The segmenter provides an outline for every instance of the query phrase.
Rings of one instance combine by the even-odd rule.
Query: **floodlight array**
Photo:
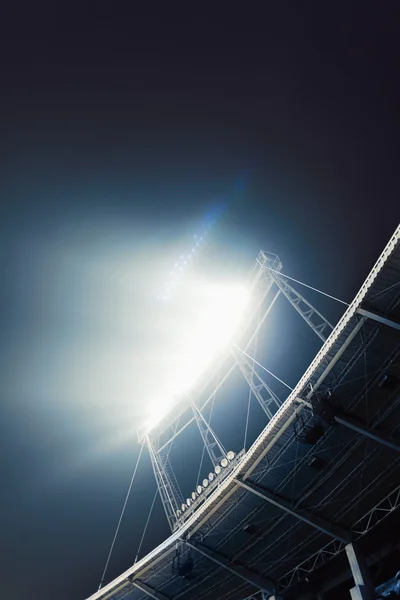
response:
[[[234,459],[239,459],[243,456],[243,451],[237,455],[233,451],[229,451],[219,464],[215,466],[214,470],[209,473],[208,477],[204,478],[201,484],[198,484],[196,488],[186,500],[186,502],[181,504],[181,508],[176,511],[176,516],[178,520],[187,516],[192,513],[195,509],[219,484],[231,470],[230,466],[234,466],[238,461]]]

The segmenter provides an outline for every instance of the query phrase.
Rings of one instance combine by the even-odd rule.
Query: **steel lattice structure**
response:
[[[148,597],[157,600],[243,600],[247,598],[266,598],[275,593],[286,594],[299,582],[343,551],[347,546],[367,537],[384,520],[396,515],[400,502],[400,348],[400,226],[392,237],[352,302],[334,328],[281,274],[282,266],[277,256],[260,251],[249,278],[253,301],[242,328],[231,347],[216,360],[188,397],[181,399],[155,428],[141,434],[140,439],[148,448],[161,499],[171,531],[169,538],[88,600],[143,600]],[[244,351],[249,350],[279,297],[289,301],[322,342],[321,348],[289,396],[282,402]],[[229,456],[209,422],[210,408],[217,392],[235,369],[239,370],[265,414],[266,426],[249,449]],[[188,502],[183,497],[170,460],[172,444],[188,426],[197,426],[211,462],[216,468],[216,476]]]

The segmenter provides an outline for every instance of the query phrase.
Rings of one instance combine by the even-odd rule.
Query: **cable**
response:
[[[203,444],[202,454],[197,477],[196,489],[199,484],[199,481],[202,468],[203,464],[206,446]],[[211,424],[211,420],[213,412],[214,404],[216,395],[216,391],[213,395],[210,411],[209,421],[209,425]],[[217,385],[219,384],[219,374],[218,372]]]
[[[249,392],[248,401],[247,412],[245,428],[244,439],[244,449],[246,452],[247,435],[248,431],[248,427],[250,411],[251,402],[252,394],[252,390],[250,386],[249,388]],[[252,376],[253,378],[254,369],[254,365],[253,363],[253,369]]]
[[[391,289],[400,285],[400,281],[374,294],[368,298],[370,300],[386,293]]]
[[[125,499],[119,519],[111,546],[104,569],[98,590],[100,590],[102,586],[109,563],[111,556],[119,530],[129,497],[133,483],[137,470],[139,464],[143,449],[143,444],[142,444],[134,470]]]
[[[158,493],[158,488],[156,488],[155,494],[153,499],[149,513],[147,519],[143,532],[138,548],[135,559],[134,564],[136,564],[142,545],[147,529],[151,516],[154,506]]]
[[[235,344],[233,344],[234,347],[241,352],[256,364],[285,386],[291,391],[293,391],[293,388],[291,387],[286,383],[270,371],[256,360]]]
[[[276,273],[281,276],[291,280],[298,284],[317,292],[346,306],[349,306],[350,304],[329,294],[298,280],[294,278],[284,274],[270,267],[267,269]]]
[[[249,386],[249,391],[247,411],[244,438],[244,449],[246,450],[247,437],[250,412],[251,401],[252,397],[252,388],[253,387]],[[258,331],[257,330],[254,342],[254,357],[256,356],[257,348],[258,335]],[[254,361],[253,363],[251,377],[251,382],[253,385],[254,369]],[[258,321],[259,319],[259,310],[258,312]]]

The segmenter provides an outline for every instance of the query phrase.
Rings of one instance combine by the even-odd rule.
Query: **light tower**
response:
[[[241,600],[290,594],[299,583],[306,587],[310,576],[315,578],[314,589],[327,590],[329,582],[317,575],[339,554],[350,556],[357,596],[366,599],[369,593],[358,574],[367,570],[360,547],[387,523],[397,519],[400,502],[400,245],[400,226],[395,232],[365,281],[337,324],[333,326],[293,285],[283,273],[278,256],[260,252],[249,276],[251,298],[238,331],[189,392],[182,395],[160,421],[140,432],[138,440],[148,448],[159,493],[171,531],[169,538],[93,596],[91,600],[153,599],[160,600]],[[295,387],[281,399],[271,387],[271,373],[252,356],[252,345],[280,296],[291,304],[321,342],[321,347]],[[264,413],[265,426],[250,448],[225,448],[206,411],[234,369],[240,373]],[[171,444],[190,426],[196,427],[213,468],[188,498],[183,497],[171,459]]]

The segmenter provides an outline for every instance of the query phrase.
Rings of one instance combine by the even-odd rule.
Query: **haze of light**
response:
[[[168,411],[172,404],[192,388],[196,381],[216,355],[229,343],[238,328],[250,295],[245,287],[231,283],[221,283],[194,276],[186,278],[179,286],[174,297],[165,302],[165,319],[172,318],[175,342],[171,345],[176,349],[175,364],[171,370],[169,387],[165,389],[162,396],[151,401],[149,408],[149,417],[145,424],[147,429],[152,428]]]
[[[52,474],[42,472],[43,480],[66,475],[124,444],[136,444],[138,428],[151,419],[160,418],[184,391],[188,390],[220,349],[227,344],[237,326],[246,300],[246,295],[233,272],[223,281],[187,271],[169,301],[157,300],[165,275],[179,250],[179,244],[152,228],[115,225],[107,223],[72,229],[48,239],[36,239],[25,246],[15,283],[29,293],[29,305],[25,303],[19,330],[15,332],[13,347],[7,348],[7,359],[4,363],[3,384],[15,410],[29,420],[32,436],[49,444],[67,443],[68,450],[63,470],[58,462]]]

